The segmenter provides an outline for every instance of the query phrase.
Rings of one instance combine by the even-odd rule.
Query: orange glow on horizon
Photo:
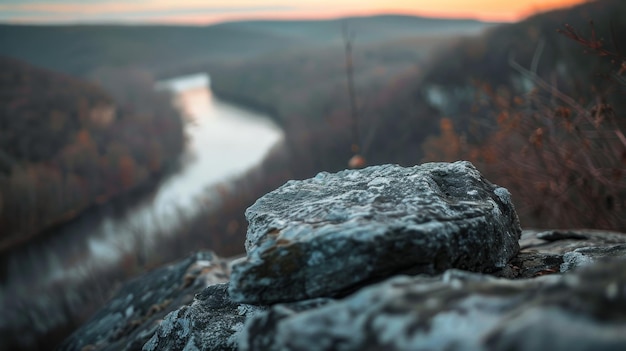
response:
[[[587,0],[563,0],[541,1],[530,1],[513,3],[502,1],[485,0],[473,8],[468,8],[468,6],[431,6],[414,9],[396,10],[390,6],[387,11],[384,10],[380,12],[384,12],[430,17],[457,18],[469,18],[487,21],[502,22],[512,22],[521,20],[535,14],[552,10],[569,7],[587,2]],[[467,5],[467,1],[459,0],[450,0],[450,4],[454,2]]]
[[[513,2],[498,0],[371,0],[300,0],[296,2],[285,0],[233,0],[224,6],[224,2],[195,0],[152,0],[129,2],[121,0],[95,1],[86,3],[75,0],[50,3],[44,2],[22,3],[18,0],[9,0],[0,5],[0,22],[27,23],[108,22],[190,24],[198,25],[229,21],[257,19],[325,19],[349,16],[366,16],[380,14],[401,14],[432,17],[455,18],[469,18],[488,21],[501,22],[517,21],[536,13],[583,3],[589,0],[520,0]],[[10,15],[1,15],[3,12]]]
[[[351,9],[340,8],[319,10],[315,11],[265,12],[252,15],[248,14],[227,14],[208,16],[202,14],[186,16],[172,16],[161,18],[157,22],[176,23],[181,24],[185,23],[199,25],[221,22],[259,19],[294,20],[332,19],[350,16],[371,16],[381,14],[392,14],[442,18],[465,18],[497,22],[513,22],[518,21],[537,13],[578,5],[589,0],[554,0],[521,2],[514,5],[502,1],[486,0],[481,2],[486,6],[492,7],[482,8],[476,5],[474,9],[467,9],[468,0],[450,0],[446,3],[458,2],[467,6],[459,6],[457,10],[451,10],[449,6],[420,6],[409,7],[397,5],[393,6],[387,1],[381,1],[382,6],[373,8]],[[403,3],[408,1],[398,1]]]

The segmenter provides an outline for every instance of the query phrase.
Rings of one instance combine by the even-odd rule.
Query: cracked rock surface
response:
[[[561,275],[553,275],[530,279],[510,280],[494,278],[486,275],[456,270],[450,270],[436,277],[418,277],[399,276],[369,287],[341,300],[297,313],[283,313],[287,307],[279,304],[249,320],[240,343],[240,351],[297,350],[301,351],[344,350],[529,350],[625,350],[626,344],[626,261],[622,260],[602,262],[579,271]]]
[[[291,181],[261,198],[245,212],[249,223],[246,244],[247,258],[233,265],[229,291],[233,301],[257,304],[299,300],[317,297],[339,296],[370,282],[380,280],[399,273],[438,273],[452,267],[485,273],[502,268],[518,252],[521,229],[507,190],[484,179],[471,163],[462,161],[453,163],[429,163],[407,168],[395,165],[375,166],[360,170],[348,170],[332,174],[323,172],[313,178],[301,181]]]

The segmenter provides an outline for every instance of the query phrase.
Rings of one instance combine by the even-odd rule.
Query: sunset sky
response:
[[[292,19],[319,18],[332,18],[350,15],[368,15],[380,13],[388,13],[443,17],[466,17],[492,21],[515,21],[537,12],[581,3],[588,0],[518,0],[512,1],[496,0],[257,0],[88,0],[0,0],[0,22],[21,23],[107,23],[115,22],[134,23],[157,23],[206,24],[233,20],[267,18]]]

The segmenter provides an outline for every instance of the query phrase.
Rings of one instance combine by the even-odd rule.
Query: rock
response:
[[[240,351],[297,350],[301,351],[342,350],[530,350],[626,350],[626,272],[624,268],[625,260],[599,263],[585,270],[564,275],[552,275],[532,279],[510,280],[493,278],[486,275],[454,270],[450,270],[437,277],[415,277],[399,276],[366,288],[344,299],[297,313],[284,313],[285,305],[279,304],[249,319],[240,342]]]
[[[218,284],[206,288],[198,295],[190,306],[184,306],[176,311],[170,313],[160,324],[153,336],[143,347],[143,351],[172,350],[182,350],[189,351],[196,350],[229,351],[237,349],[237,334],[242,328],[247,315],[259,309],[252,306],[242,306],[231,301],[227,292],[227,284]]]
[[[297,315],[301,312],[317,308],[326,305],[333,301],[332,299],[324,298],[313,299],[297,302],[276,305],[266,313],[258,313],[248,318],[247,327],[238,335],[239,349],[248,350],[270,350],[274,342],[274,338],[276,334],[278,325],[277,321],[281,321]]]
[[[625,233],[597,230],[550,230],[546,231],[524,230],[520,240],[520,251],[503,270],[494,273],[494,275],[511,279],[536,277],[542,275],[564,272],[587,263],[595,262],[598,258],[608,256],[624,256],[625,252],[626,237]]]
[[[166,314],[192,302],[194,295],[205,287],[219,283],[227,282],[230,274],[230,261],[222,259],[210,252],[199,252],[179,262],[152,271],[128,283],[93,317],[76,331],[60,346],[59,350],[140,350],[157,329],[159,322]]]
[[[560,272],[566,272],[575,268],[588,265],[600,259],[603,259],[609,257],[622,257],[626,256],[626,244],[620,244],[607,247],[588,247],[580,248],[568,253],[564,254],[563,259],[563,263],[560,267]]]
[[[246,243],[247,259],[234,264],[229,289],[232,300],[239,302],[261,304],[343,295],[363,285],[400,273],[438,273],[450,268],[460,268],[473,271],[488,272],[503,268],[518,251],[518,241],[521,231],[508,191],[489,182],[468,162],[430,163],[408,168],[395,165],[374,166],[359,170],[349,170],[333,174],[323,173],[305,181],[291,181],[261,198],[245,212],[249,225]]]
[[[614,301],[602,301],[604,296],[620,295],[621,266],[608,264],[575,274],[561,275],[558,268],[571,252],[605,252],[610,256],[626,258],[618,248],[626,241],[625,234],[602,231],[572,231],[567,236],[529,230],[523,232],[521,242],[523,249],[508,265],[516,280],[496,279],[505,269],[489,275],[451,269],[438,276],[399,277],[371,286],[339,300],[319,298],[260,307],[235,303],[229,298],[225,284],[212,285],[197,295],[191,306],[184,306],[167,316],[144,347],[144,351],[167,350],[236,350],[278,350],[362,350],[365,342],[370,349],[403,350],[419,346],[468,350],[509,349],[514,345],[527,343],[526,349],[569,348],[575,344],[565,342],[571,338],[578,345],[602,344],[609,346],[622,342],[619,324],[609,334],[602,325],[608,320],[591,318],[605,309]],[[576,335],[568,336],[570,326],[576,331]],[[515,262],[521,266],[515,269],[511,267]],[[547,326],[543,322],[544,318],[552,323]],[[403,331],[414,334],[402,336]],[[383,344],[379,340],[392,340]]]
[[[103,310],[65,342],[62,350],[240,350],[245,351],[268,350],[405,350],[428,349],[465,350],[626,350],[626,234],[591,230],[526,230],[520,235],[520,228],[507,191],[489,183],[466,161],[450,164],[427,164],[415,167],[381,166],[333,174],[323,173],[312,179],[288,183],[257,201],[247,212],[250,223],[246,245],[247,256],[234,261],[221,259],[209,253],[201,253],[169,267],[157,270],[128,284]],[[231,281],[225,284],[232,266]]]
[[[572,229],[568,230],[530,230],[528,229],[523,231],[519,244],[522,252],[530,252],[556,254],[563,254],[574,251],[576,249],[586,247],[606,247],[618,244],[626,243],[626,237],[624,233],[604,230],[581,229],[581,230]]]

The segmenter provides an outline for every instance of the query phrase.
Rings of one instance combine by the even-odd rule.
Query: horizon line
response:
[[[494,24],[515,23],[534,15],[541,14],[537,13],[528,16],[524,16],[518,19],[508,20],[481,19],[474,16],[434,15],[389,11],[391,12],[379,12],[367,14],[355,14],[320,16],[291,16],[287,17],[277,16],[270,17],[256,16],[212,21],[208,21],[203,23],[190,21],[157,19],[153,20],[126,20],[122,19],[116,20],[76,20],[72,21],[64,20],[44,22],[45,21],[28,21],[14,20],[4,21],[0,20],[0,25],[48,26],[167,26],[190,27],[205,27],[230,23],[251,22],[269,22],[273,21],[282,22],[301,22],[332,21],[355,18],[368,18],[390,16],[419,18],[424,19],[462,21],[472,21],[490,24]]]

